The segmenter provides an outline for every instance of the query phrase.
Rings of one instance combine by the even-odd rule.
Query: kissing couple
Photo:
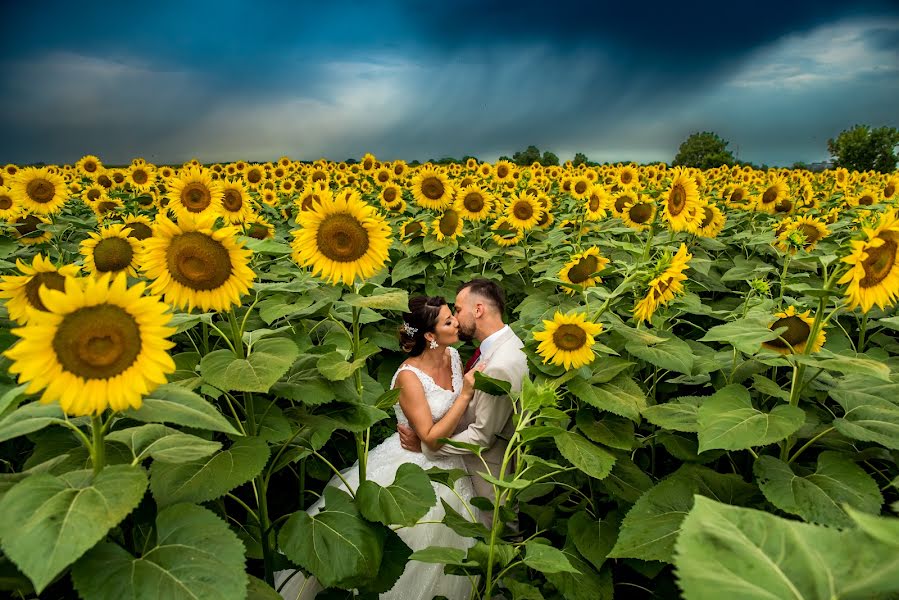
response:
[[[399,335],[402,349],[409,355],[393,376],[391,388],[400,388],[399,401],[395,408],[399,431],[371,450],[368,461],[368,478],[385,487],[392,483],[401,464],[412,463],[424,468],[463,469],[470,476],[457,479],[453,489],[433,483],[438,502],[415,526],[398,529],[397,533],[414,552],[430,546],[469,548],[475,540],[460,536],[441,523],[445,512],[441,499],[462,515],[472,514],[490,528],[493,513],[479,511],[469,503],[475,496],[493,497],[493,487],[477,473],[484,471],[484,462],[470,451],[440,442],[441,437],[486,448],[481,455],[495,477],[499,477],[502,458],[512,431],[512,404],[508,396],[494,396],[474,389],[474,372],[479,371],[493,378],[510,382],[513,391],[519,391],[528,371],[522,341],[503,320],[506,295],[496,282],[485,279],[474,279],[459,286],[452,311],[442,297],[418,296],[411,298]],[[428,600],[439,595],[451,600],[469,599],[472,585],[467,577],[443,574],[443,565],[410,561],[393,588],[379,598],[402,600]],[[293,570],[276,572],[275,586],[286,600],[312,599],[322,588],[317,581]],[[478,340],[478,347],[464,368],[458,351],[451,345],[461,341]],[[358,462],[342,474],[346,484],[355,491],[359,483]],[[313,515],[323,508],[324,500],[319,498],[307,511]],[[336,476],[327,484],[347,489]]]

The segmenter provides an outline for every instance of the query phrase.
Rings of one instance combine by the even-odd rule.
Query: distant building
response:
[[[834,168],[834,163],[831,159],[819,162],[811,163],[807,167],[809,171],[815,172],[819,172],[830,169]]]

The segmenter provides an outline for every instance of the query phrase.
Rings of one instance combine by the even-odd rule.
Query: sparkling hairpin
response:
[[[402,330],[409,336],[412,337],[417,333],[418,329],[413,327],[407,323],[405,321],[402,326]]]

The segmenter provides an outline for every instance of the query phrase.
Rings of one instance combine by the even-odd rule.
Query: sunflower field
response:
[[[327,598],[374,597],[391,589],[408,561],[431,562],[476,582],[472,598],[597,600],[614,598],[899,598],[899,315],[899,175],[833,170],[672,169],[665,165],[519,166],[503,161],[413,165],[366,155],[358,163],[300,162],[153,165],[141,159],[115,168],[88,154],[74,165],[2,167],[0,184],[0,591],[13,598],[213,598],[226,600],[278,598],[273,573],[293,567],[316,576]],[[395,531],[417,523],[436,502],[431,482],[451,486],[464,472],[404,467],[387,488],[365,479],[368,451],[395,431],[393,374],[403,358],[396,333],[411,294],[442,295],[452,304],[458,285],[475,277],[495,278],[508,294],[506,321],[524,342],[531,375],[511,398],[515,408],[504,476],[476,507],[496,511],[492,529],[450,509],[442,523],[473,541],[470,550],[434,547],[412,553]],[[352,495],[324,485],[330,478],[358,460],[362,483]],[[509,383],[478,375],[478,389],[505,394]],[[312,517],[303,510],[323,494],[327,508]]]

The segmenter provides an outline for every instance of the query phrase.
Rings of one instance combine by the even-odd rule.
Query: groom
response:
[[[503,290],[496,282],[485,279],[474,279],[461,285],[455,299],[455,315],[459,325],[459,337],[464,341],[479,340],[479,346],[465,367],[466,372],[479,363],[484,363],[484,375],[510,382],[513,391],[520,391],[528,370],[522,342],[503,320],[505,297]],[[494,477],[499,477],[503,455],[514,429],[511,419],[513,407],[509,396],[493,396],[481,391],[476,391],[451,440],[478,445],[486,449],[481,455]],[[481,461],[469,451],[445,444],[435,452],[423,447],[419,439],[411,428],[400,424],[399,429],[402,446],[410,451],[422,451],[430,458],[462,455],[471,476],[476,495],[493,499],[493,487],[477,474],[485,469]],[[490,528],[493,514],[483,511],[481,520]]]

